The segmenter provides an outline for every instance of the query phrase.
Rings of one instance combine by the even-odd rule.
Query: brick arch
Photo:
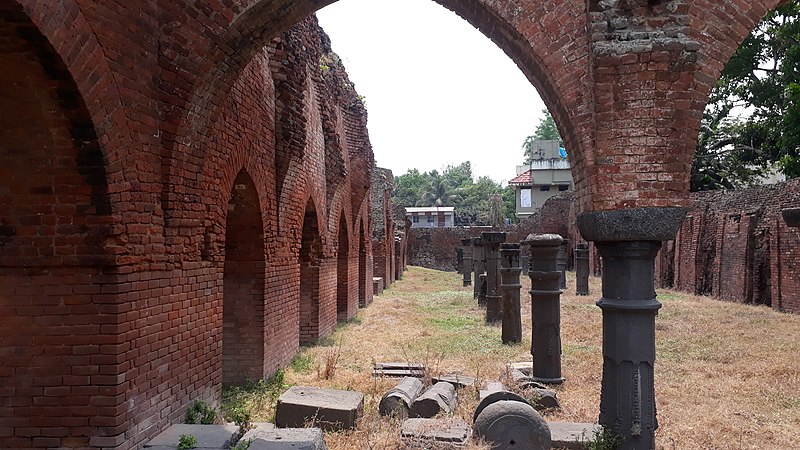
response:
[[[354,312],[353,303],[351,299],[355,298],[352,288],[354,284],[351,276],[350,263],[351,257],[350,240],[350,231],[345,217],[343,214],[339,220],[339,226],[337,242],[337,278],[336,282],[337,288],[337,298],[336,302],[337,306],[337,320],[342,321],[348,320]]]
[[[265,274],[266,266],[264,229],[259,197],[255,184],[244,168],[236,176],[228,203],[225,231],[225,245],[223,279],[222,384],[240,384],[248,380],[257,380],[264,377],[265,353],[264,330],[265,306]]]
[[[108,252],[112,221],[106,162],[92,115],[77,83],[62,58],[18,3],[0,0],[0,177],[0,354],[4,355],[0,375],[0,422],[8,427],[0,436],[0,448],[59,447],[66,445],[88,447],[91,438],[106,435],[96,424],[121,425],[117,417],[92,406],[91,400],[110,405],[124,392],[121,386],[110,383],[99,391],[94,375],[113,368],[119,355],[100,352],[117,341],[115,300],[102,287],[116,278],[102,272],[116,261]],[[59,408],[35,407],[31,405],[63,405]]]
[[[299,332],[299,341],[301,345],[312,344],[324,334],[321,329],[322,293],[323,284],[321,280],[322,273],[323,247],[320,231],[320,220],[318,212],[313,200],[309,199],[306,205],[302,226],[302,232],[300,240],[299,258],[300,272],[299,283],[300,295],[298,328]]]
[[[585,166],[580,163],[584,147],[591,146],[591,94],[586,95],[586,84],[590,74],[587,66],[588,46],[586,35],[585,4],[584,0],[565,0],[558,5],[561,14],[548,14],[554,7],[553,2],[530,2],[523,4],[510,0],[495,2],[487,0],[435,0],[440,4],[461,16],[495,42],[518,66],[537,89],[559,124],[566,144],[575,150],[570,155],[578,172]],[[260,0],[235,8],[230,14],[236,19],[225,25],[226,29],[212,38],[215,42],[210,51],[198,48],[196,55],[176,57],[172,65],[189,64],[195,69],[200,65],[201,75],[190,93],[183,93],[183,112],[177,119],[177,135],[187,137],[189,142],[212,123],[216,114],[215,108],[225,96],[231,80],[255,53],[282,32],[320,8],[334,1],[305,0],[289,2],[285,0]],[[170,150],[166,158],[179,158],[181,153]],[[202,50],[203,61],[187,61],[194,57],[199,58]],[[217,30],[221,27],[218,21],[211,28]]]
[[[32,0],[0,0],[0,11],[4,16],[10,11],[22,9],[30,22],[29,28],[35,34],[41,34],[35,39],[45,39],[60,59],[58,70],[67,71],[81,95],[88,114],[94,124],[95,131],[108,167],[108,182],[115,191],[129,190],[130,186],[126,183],[140,181],[137,172],[124,169],[127,163],[132,163],[137,155],[130,149],[142,147],[128,125],[119,89],[108,64],[109,60],[92,27],[90,19],[84,15],[80,5],[74,0],[66,0],[55,3]],[[122,212],[123,205],[114,204],[115,213]]]

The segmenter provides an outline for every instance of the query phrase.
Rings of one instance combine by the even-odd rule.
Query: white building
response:
[[[561,192],[574,190],[574,184],[566,151],[556,139],[547,141],[534,141],[533,148],[533,159],[529,165],[517,166],[517,176],[507,182],[514,187],[516,194],[516,216],[522,220],[539,210],[547,199]]]
[[[410,220],[412,224],[412,228],[436,228],[453,227],[454,223],[455,207],[405,207],[406,215]]]

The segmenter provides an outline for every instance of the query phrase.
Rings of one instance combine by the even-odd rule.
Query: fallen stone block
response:
[[[249,431],[242,437],[242,441],[250,441],[248,450],[327,450],[327,446],[325,442],[323,433],[320,428],[263,428],[257,427]]]
[[[384,281],[382,277],[373,277],[373,294],[375,295],[381,295],[385,287]]]
[[[402,443],[406,449],[459,449],[464,447],[472,434],[472,430],[463,420],[456,418],[439,419],[421,418],[412,418],[404,421],[401,431]]]
[[[278,398],[276,412],[276,425],[281,428],[301,428],[311,423],[327,430],[335,430],[352,429],[363,413],[364,395],[360,392],[299,386],[293,386]]]
[[[601,426],[596,424],[586,423],[558,422],[548,422],[551,433],[551,445],[553,449],[583,450],[587,447],[583,443],[593,440],[594,436],[601,431]]]
[[[410,377],[405,377],[399,384],[387,392],[382,398],[379,404],[379,413],[384,416],[391,415],[398,415],[401,417],[408,417],[409,411],[412,403],[422,392],[424,388],[423,384],[418,378]]]
[[[144,444],[144,448],[155,450],[162,447],[176,449],[179,443],[181,435],[189,435],[194,436],[197,441],[195,448],[200,449],[226,449],[231,437],[240,429],[235,425],[231,424],[227,425],[208,425],[186,424],[177,424],[171,426],[148,442]]]
[[[482,400],[486,398],[490,394],[494,392],[502,391],[506,390],[504,384],[498,381],[488,382],[484,388],[479,391],[479,399]]]
[[[530,376],[532,372],[533,368],[533,363],[530,361],[524,361],[522,362],[518,362],[510,363],[507,365],[511,371],[517,370],[521,372],[526,376]]]
[[[435,416],[441,412],[448,414],[452,413],[455,409],[457,405],[457,400],[455,388],[452,384],[445,382],[440,382],[435,384],[421,395],[412,403],[409,416],[419,418],[430,418]]]
[[[530,402],[533,407],[538,410],[544,410],[556,408],[560,408],[560,403],[557,398],[556,390],[539,388],[531,388],[526,391],[530,394],[529,396]]]
[[[492,450],[512,450],[516,449],[537,450],[549,450],[551,446],[551,437],[549,427],[540,414],[528,404],[516,401],[503,400],[492,403],[484,409],[477,418],[474,425],[474,433],[476,437],[482,438],[491,445]]]
[[[425,375],[425,365],[418,363],[386,362],[381,363],[375,363],[373,370],[373,376],[400,377],[410,377],[423,378]]]
[[[475,384],[476,378],[474,377],[458,374],[448,374],[437,377],[432,378],[433,383],[443,382],[447,382],[453,385],[457,388],[463,388],[472,386]]]

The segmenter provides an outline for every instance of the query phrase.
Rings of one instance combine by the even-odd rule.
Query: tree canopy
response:
[[[691,186],[692,190],[731,188],[750,185],[774,167],[789,178],[800,176],[800,47],[800,1],[789,1],[768,15],[745,40],[727,64],[709,99],[700,128],[696,157],[693,164]]]
[[[513,189],[502,186],[485,175],[474,180],[470,162],[466,161],[460,164],[447,166],[440,173],[436,170],[421,173],[416,169],[410,169],[405,174],[394,177],[393,203],[408,206],[456,206],[456,225],[497,225],[506,218],[513,219],[515,215],[515,198]]]

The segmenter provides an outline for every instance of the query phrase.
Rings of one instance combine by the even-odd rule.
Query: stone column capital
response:
[[[638,208],[602,211],[596,211],[581,213],[577,218],[578,229],[585,240],[597,242],[608,241],[666,241],[674,239],[678,232],[686,212],[686,208],[668,207],[645,207]]]

